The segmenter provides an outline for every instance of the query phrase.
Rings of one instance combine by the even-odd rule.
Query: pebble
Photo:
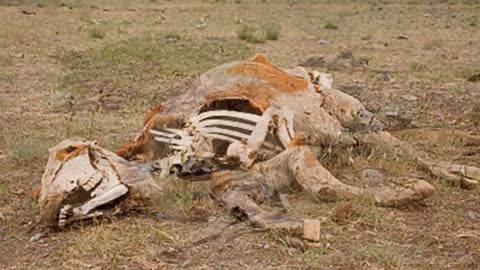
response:
[[[167,38],[166,41],[168,43],[176,43],[177,42],[177,38]]]
[[[384,111],[385,111],[385,115],[391,117],[399,117],[401,113],[401,111],[399,107],[395,106],[389,106],[387,107],[386,107]]]
[[[39,232],[41,233],[38,233],[31,237],[30,240],[31,243],[39,241],[41,238],[45,237],[46,234],[43,232]]]
[[[413,95],[412,95],[404,95],[400,97],[403,99],[409,101],[415,101],[419,99],[415,96]]]
[[[370,186],[370,187],[379,186],[383,185],[385,181],[385,175],[381,172],[377,170],[371,169],[366,169],[362,171],[361,175],[361,179],[363,183],[364,184]]]

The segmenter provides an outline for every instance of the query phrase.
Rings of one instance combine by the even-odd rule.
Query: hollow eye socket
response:
[[[73,146],[69,146],[64,150],[68,153],[71,153],[75,151],[77,148],[78,147]]]

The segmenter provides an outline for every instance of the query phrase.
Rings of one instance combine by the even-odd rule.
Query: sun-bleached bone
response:
[[[120,157],[87,141],[66,141],[52,149],[42,183],[40,202],[42,215],[50,217],[54,212],[55,223],[60,219],[62,224],[94,214],[99,205],[117,196],[123,198],[149,181],[149,172],[157,172],[153,165],[159,163],[162,176],[171,176],[171,167],[186,167],[188,172],[179,176],[182,181],[208,181],[210,188],[207,192],[223,202],[230,211],[251,220],[257,226],[273,229],[284,229],[308,240],[318,241],[320,232],[319,222],[299,218],[283,213],[273,213],[261,208],[263,201],[276,199],[279,193],[301,189],[319,201],[350,200],[359,196],[369,196],[377,206],[397,207],[424,200],[432,196],[436,189],[426,181],[417,179],[400,180],[383,186],[363,188],[358,185],[344,183],[325,168],[313,154],[312,148],[328,151],[334,147],[345,148],[383,145],[403,152],[435,175],[461,183],[470,188],[476,186],[480,176],[479,168],[438,161],[406,142],[402,142],[383,130],[383,124],[356,98],[333,88],[333,78],[328,74],[316,72],[308,73],[305,69],[283,70],[270,63],[265,56],[259,55],[251,60],[224,64],[203,74],[180,97],[169,100],[147,114],[142,134],[116,152]],[[66,202],[75,198],[79,189],[90,196],[74,203]],[[203,166],[210,161],[216,165],[204,170]],[[147,186],[141,192],[147,194],[151,189]],[[197,171],[209,173],[197,177]]]
[[[62,227],[74,221],[94,217],[102,214],[91,212],[99,207],[112,202],[120,198],[129,192],[147,184],[151,184],[151,189],[155,186],[143,167],[125,160],[111,152],[97,146],[96,142],[76,138],[66,140],[50,150],[50,155],[45,172],[42,178],[42,186],[39,197],[41,220],[45,225]]]
[[[181,130],[167,129],[167,132],[166,132],[162,130],[156,130],[152,129],[151,128],[150,133],[154,135],[154,137],[155,141],[162,142],[168,145],[171,149],[178,150],[186,150],[188,146],[190,146],[192,142],[193,138],[193,137],[189,135],[185,131]]]
[[[260,120],[261,116],[256,114],[224,110],[212,110],[214,111],[209,111],[201,113],[189,119],[194,125],[208,118],[215,118],[230,117],[236,119],[242,120],[246,120],[254,123],[258,122]]]
[[[190,119],[191,126],[198,130],[202,135],[225,140],[232,142],[245,140],[247,145],[254,148],[258,148],[260,143],[263,141],[268,131],[268,127],[270,122],[272,109],[268,109],[260,116],[255,114],[233,111],[222,110],[208,111],[195,116]],[[243,129],[246,133],[241,132],[232,128]]]

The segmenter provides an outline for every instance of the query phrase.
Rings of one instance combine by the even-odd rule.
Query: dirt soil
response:
[[[320,219],[322,223],[322,239],[317,248],[304,248],[280,232],[265,232],[233,218],[210,198],[194,198],[190,186],[174,186],[159,200],[121,215],[43,235],[35,225],[38,210],[31,194],[39,183],[48,155],[48,149],[67,137],[78,136],[97,139],[104,147],[112,149],[134,137],[141,128],[143,116],[147,110],[187,88],[191,78],[218,64],[251,57],[256,53],[266,53],[273,63],[286,67],[294,67],[310,58],[323,56],[326,61],[307,61],[320,70],[333,73],[334,86],[360,99],[385,122],[395,135],[440,158],[480,167],[480,144],[462,141],[455,130],[480,136],[480,82],[467,82],[469,77],[480,72],[480,5],[478,1],[387,1],[270,0],[180,1],[80,1],[42,0],[36,1],[2,0],[0,8],[0,269],[378,269],[480,269],[480,189],[464,190],[428,175],[407,158],[394,153],[361,153],[346,151],[318,154],[319,158],[341,179],[355,184],[364,169],[376,169],[387,175],[423,177],[437,188],[437,195],[423,203],[402,209],[378,208],[362,198],[351,202],[315,203],[299,194],[287,195],[290,213]],[[278,40],[255,44],[238,39],[235,31],[244,23],[262,23],[266,20],[282,26]]]

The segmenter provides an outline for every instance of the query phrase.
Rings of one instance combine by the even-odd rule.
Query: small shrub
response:
[[[338,27],[335,22],[331,21],[327,21],[324,26],[324,28],[330,30],[334,30],[338,29]]]
[[[166,37],[166,39],[174,38],[178,40],[180,40],[180,34],[179,34],[175,32],[170,32],[168,33],[167,33],[165,37]]]
[[[242,40],[253,43],[263,43],[268,40],[277,40],[281,29],[281,25],[274,23],[270,22],[266,22],[261,24],[249,24],[247,23],[241,24],[237,30],[237,37]]]
[[[410,63],[409,69],[410,71],[415,72],[419,72],[427,70],[427,66],[425,64],[419,63],[412,63],[411,65]]]
[[[98,39],[103,39],[106,35],[105,31],[104,31],[99,28],[94,28],[90,30],[89,35],[91,38]]]
[[[265,31],[266,32],[267,40],[277,40],[282,28],[282,26],[278,24],[271,22],[265,22],[262,27]]]
[[[267,39],[267,35],[265,31],[264,31],[256,25],[246,24],[241,24],[237,31],[237,37],[242,40],[253,43],[264,43]]]

